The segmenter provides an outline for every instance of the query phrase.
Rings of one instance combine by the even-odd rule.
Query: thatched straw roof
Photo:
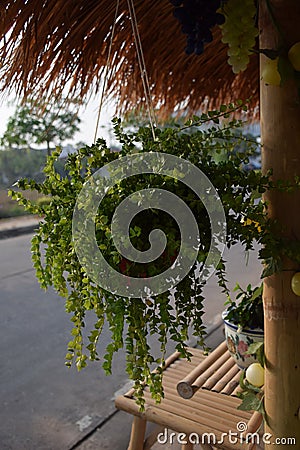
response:
[[[44,0],[3,0],[1,4],[0,19],[0,35],[3,45],[0,51],[1,64],[0,69],[1,89],[5,91],[10,90],[22,97],[30,94],[48,96],[58,96],[67,85],[71,97],[85,99],[92,92],[99,90],[107,58],[110,38],[117,0]],[[214,30],[215,39],[207,46],[202,56],[185,55],[185,35],[181,34],[180,26],[173,15],[173,7],[168,0],[156,0],[150,1],[134,0],[142,45],[154,103],[162,105],[161,110],[164,114],[169,113],[178,104],[184,102],[187,112],[196,112],[208,97],[213,107],[217,104],[252,97],[251,105],[254,109],[258,104],[258,57],[254,53],[246,71],[235,76],[227,62],[227,47],[221,43],[219,29]],[[144,95],[126,0],[120,0],[118,21],[116,25],[112,51],[113,59],[108,81],[109,90],[117,99],[119,112],[124,112],[139,105]]]

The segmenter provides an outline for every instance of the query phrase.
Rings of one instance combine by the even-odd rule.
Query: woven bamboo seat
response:
[[[147,421],[160,425],[161,438],[160,442],[171,443],[171,434],[167,430],[173,430],[179,433],[184,433],[177,442],[182,443],[182,449],[189,450],[193,449],[193,444],[201,444],[203,449],[217,448],[226,450],[249,449],[254,449],[253,440],[256,436],[249,437],[251,433],[256,433],[262,421],[261,415],[256,412],[241,411],[237,409],[242,401],[235,396],[238,389],[240,371],[227,351],[226,343],[224,342],[208,356],[204,356],[201,350],[193,348],[187,349],[193,356],[190,361],[180,358],[180,354],[176,352],[167,360],[163,381],[165,397],[159,405],[154,402],[147,386],[144,391],[146,403],[144,412],[140,412],[138,406],[135,401],[133,388],[126,394],[116,398],[115,403],[117,408],[134,415],[130,442],[127,450],[147,450],[157,441],[157,434],[145,440],[145,433]]]

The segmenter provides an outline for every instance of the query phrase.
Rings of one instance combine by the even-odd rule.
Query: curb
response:
[[[0,240],[14,237],[22,235],[27,234],[33,233],[37,228],[39,224],[40,220],[39,219],[29,218],[25,215],[26,219],[20,217],[13,219],[0,219]]]

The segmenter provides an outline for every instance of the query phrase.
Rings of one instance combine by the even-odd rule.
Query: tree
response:
[[[66,108],[62,102],[57,102],[52,104],[42,105],[38,103],[29,102],[24,105],[19,105],[16,110],[13,116],[9,118],[6,130],[1,140],[3,146],[10,148],[14,146],[31,148],[32,144],[46,144],[47,148],[47,153],[51,154],[51,145],[59,145],[67,139],[71,139],[74,135],[79,130],[78,126],[81,121],[76,113]]]
[[[38,175],[42,175],[42,168],[44,167],[46,160],[46,151],[27,149],[21,150],[17,148],[12,148],[12,149],[0,151],[0,187],[4,188],[13,184],[19,179],[23,177],[30,178],[34,178]]]

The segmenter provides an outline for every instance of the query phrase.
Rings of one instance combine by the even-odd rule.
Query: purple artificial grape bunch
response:
[[[225,19],[223,15],[217,12],[221,6],[222,0],[169,0],[174,6],[174,15],[181,25],[182,32],[187,35],[187,43],[185,51],[188,55],[195,54],[199,55],[203,53],[205,44],[211,42],[213,38],[211,29],[216,25],[220,25],[223,24]]]

